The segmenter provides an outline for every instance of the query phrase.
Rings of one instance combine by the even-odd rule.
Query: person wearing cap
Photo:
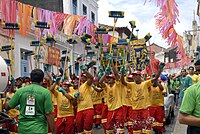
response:
[[[128,74],[127,78],[127,82],[134,82],[134,78],[133,74]]]
[[[58,89],[54,90],[56,88],[52,88],[51,92],[56,96],[57,100],[57,109],[58,107],[57,116],[56,125],[57,133],[59,134],[64,133],[62,134],[67,134],[71,133],[74,134],[75,126],[74,119],[74,111],[73,106],[77,105],[76,104],[76,99],[75,99],[72,97],[73,95],[69,88],[71,85],[71,83],[64,81],[61,87],[58,87]]]
[[[107,122],[108,108],[107,102],[108,104],[107,99],[107,94],[106,90],[102,90],[104,91],[101,93],[103,93],[102,100],[102,116],[101,123],[103,127],[104,131],[105,134],[106,132],[107,124],[106,126]],[[108,85],[108,78],[105,77],[104,83],[107,85]]]
[[[131,90],[129,87],[128,89],[126,85],[125,87],[122,83],[122,97],[123,111],[124,119],[127,126],[127,128],[129,128],[133,125],[130,119],[130,117],[132,109],[132,102],[131,98],[132,94],[131,95]],[[134,82],[134,76],[132,74],[128,74],[126,78],[127,82]]]
[[[133,74],[135,82],[126,82],[124,79],[124,77],[121,77],[121,81],[123,85],[127,86],[128,89],[131,89],[131,91],[132,97],[131,95],[132,103],[132,110],[131,115],[130,117],[133,124],[131,128],[128,129],[129,133],[133,134],[147,133],[151,133],[151,120],[149,116],[149,112],[148,108],[150,105],[148,88],[149,88],[153,85],[154,81],[158,79],[163,69],[165,64],[163,63],[162,62],[159,66],[159,73],[153,78],[144,82],[141,77],[141,72],[137,70],[133,72]],[[124,73],[125,72],[123,68],[122,73]],[[141,122],[145,122],[144,124]]]
[[[79,92],[78,89],[79,81],[79,77],[77,76],[78,77],[73,77],[75,78],[71,81],[72,85],[72,86],[69,87],[71,93],[73,94],[77,94]],[[74,115],[76,119],[77,108],[77,105],[75,106],[74,107]]]
[[[149,76],[152,76],[153,72],[159,73],[158,72],[160,61],[157,59],[155,59],[155,51],[150,51],[149,56],[150,61],[149,62],[146,68],[146,71]]]
[[[102,106],[103,108],[102,103],[102,97],[103,95],[102,90],[103,92],[102,88],[101,88],[97,77],[94,77],[92,86],[93,88],[92,95],[92,99],[94,110],[94,120],[95,128],[101,129],[99,128],[101,128],[100,123],[101,125],[102,111]]]
[[[91,134],[92,132],[93,119],[94,115],[94,111],[92,101],[92,90],[93,76],[89,73],[84,65],[83,65],[79,67],[83,72],[83,74],[81,76],[81,81],[82,83],[80,87],[79,88],[78,93],[74,95],[77,99],[77,109],[76,120],[77,132],[80,133]]]
[[[163,123],[165,115],[164,110],[164,95],[166,92],[166,87],[159,82],[158,81],[154,81],[153,86],[152,85],[149,89],[149,93],[151,106],[149,107],[150,117],[154,118],[155,121],[154,121],[152,125],[153,129],[155,132],[155,134],[162,134],[164,131],[164,125]]]
[[[50,88],[50,92],[51,91],[59,89],[57,88],[60,87],[61,83],[61,81],[60,83],[61,77],[59,76],[55,77],[57,78],[53,78],[55,79],[50,81],[52,81]],[[54,116],[56,122],[57,116],[57,98],[54,94],[54,93],[51,92],[52,100],[52,102],[54,106]]]
[[[105,71],[104,74],[101,79],[100,82],[104,90],[106,91],[107,95],[107,101],[108,109],[107,120],[106,133],[111,134],[115,132],[121,134],[125,132],[124,127],[124,122],[123,109],[121,93],[122,91],[121,85],[120,78],[118,74],[115,66],[113,64],[112,69],[114,73],[115,74],[110,74],[110,67],[108,66]],[[108,81],[108,85],[104,84],[105,78],[107,74]]]
[[[39,69],[35,69],[31,72],[30,76],[32,84],[17,90],[12,98],[9,102],[4,104],[5,109],[9,110],[16,107],[16,106],[20,105],[20,113],[18,121],[18,133],[20,134],[24,134],[28,133],[33,134],[39,133],[46,134],[48,133],[48,123],[53,133],[54,134],[56,134],[56,130],[53,113],[53,105],[51,101],[51,96],[50,91],[49,91],[41,86],[42,84],[43,79],[44,75],[43,71]]]
[[[198,77],[195,73],[194,75],[194,67],[192,66],[191,65],[188,69],[188,76],[191,77],[193,83],[199,82],[198,81]]]
[[[30,78],[29,77],[25,77],[23,81],[22,87],[24,87],[28,85],[30,85]]]

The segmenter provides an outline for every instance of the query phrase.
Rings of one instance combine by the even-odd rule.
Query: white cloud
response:
[[[160,34],[159,35],[159,30],[155,28],[155,20],[154,16],[159,12],[159,7],[156,7],[155,3],[154,1],[148,2],[144,5],[144,0],[99,0],[98,5],[99,3],[99,23],[110,25],[113,25],[113,19],[108,17],[108,11],[114,10],[125,11],[125,18],[121,19],[118,20],[117,25],[118,26],[129,26],[129,21],[134,20],[136,21],[136,25],[139,30],[139,37],[143,37],[149,32],[152,34],[151,43],[155,43],[161,46],[165,47],[169,47],[166,42],[166,40],[163,40]],[[177,22],[177,24],[175,27],[177,31],[180,35],[186,30],[188,30],[192,28],[191,26],[193,18],[193,10],[196,10],[196,0],[187,0],[185,1],[181,0],[177,0],[178,7],[180,15],[179,17],[180,23]]]

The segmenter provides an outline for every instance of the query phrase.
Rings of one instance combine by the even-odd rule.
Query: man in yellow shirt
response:
[[[57,100],[58,108],[56,124],[56,129],[58,134],[62,134],[60,133],[67,134],[74,134],[75,127],[74,118],[74,112],[73,105],[76,105],[76,99],[75,99],[72,97],[73,95],[69,88],[72,85],[68,82],[64,81],[62,84],[62,87],[58,87],[58,89],[52,88],[51,92],[56,96]]]
[[[131,116],[132,108],[132,94],[131,89],[127,88],[126,86],[122,85],[122,100],[124,112],[122,113],[126,113],[124,115],[125,122],[127,123],[127,129],[130,129],[133,124],[132,124],[130,116]],[[130,73],[127,77],[127,82],[134,82],[134,76],[131,74]]]
[[[200,59],[198,60],[194,63],[195,69],[195,70],[198,74],[198,82],[200,82]]]
[[[150,116],[155,119],[155,120],[152,125],[153,126],[153,130],[157,133],[163,133],[164,131],[163,118],[164,120],[164,95],[166,92],[166,87],[160,83],[156,81],[155,81],[153,85],[149,89],[149,93],[151,105],[149,108]]]
[[[52,102],[54,106],[54,117],[56,121],[57,117],[57,98],[52,92],[51,96],[52,94]],[[51,91],[54,90],[58,89],[58,87],[59,87],[61,83],[60,82],[61,77],[56,77],[56,79],[53,85],[51,85],[50,89]],[[53,88],[54,88],[55,89],[53,89]]]
[[[106,133],[106,131],[107,125],[106,127],[107,121],[108,108],[107,101],[107,93],[104,89],[103,91],[103,96],[102,111],[102,118],[101,122],[104,130],[104,133]],[[105,84],[108,84],[108,81],[106,77]]]
[[[79,92],[78,87],[79,82],[79,78],[80,77],[76,76],[72,79],[74,80],[71,80],[72,86],[69,87],[71,93],[73,94],[77,94]],[[74,114],[76,120],[77,109],[77,106],[78,105],[74,106]]]
[[[192,84],[193,83],[199,82],[198,81],[199,76],[195,74],[194,73],[194,67],[192,66],[191,65],[188,69],[188,74],[189,72],[188,76],[190,76],[192,80]]]
[[[133,125],[132,128],[129,128],[129,133],[134,134],[146,133],[150,134],[151,132],[151,119],[149,113],[148,107],[150,106],[149,96],[148,89],[149,88],[153,85],[154,81],[158,79],[165,64],[164,63],[160,63],[158,73],[155,78],[146,81],[142,81],[141,74],[140,70],[139,72],[138,70],[133,73],[135,82],[125,82],[124,77],[121,77],[121,81],[123,85],[127,86],[127,88],[131,89],[132,95],[132,109],[133,109],[130,117],[132,121]],[[122,70],[122,74],[124,74],[124,67]]]
[[[92,101],[92,89],[93,77],[88,71],[87,72],[85,67],[81,66],[80,69],[85,73],[81,75],[81,80],[83,84],[79,87],[79,95],[77,99],[77,107],[76,121],[77,131],[78,133],[91,134],[92,132],[93,119],[94,115],[94,111]]]
[[[121,93],[122,91],[121,85],[122,87],[121,81],[120,83],[119,78],[120,78],[117,72],[115,67],[113,65],[112,69],[114,73],[107,76],[108,78],[108,83],[109,85],[104,84],[103,82],[105,79],[106,75],[110,73],[110,67],[108,66],[105,72],[105,73],[101,79],[100,82],[101,84],[105,91],[106,89],[107,97],[108,112],[107,119],[107,125],[106,134],[113,134],[114,132],[119,134],[123,134],[125,130],[124,129],[124,122],[123,109]]]
[[[93,83],[92,85],[93,89],[92,94],[92,98],[94,110],[94,120],[95,128],[101,128],[100,123],[101,125],[102,111],[102,106],[103,108],[102,99],[103,94],[102,91],[103,91],[99,84],[98,78],[96,77],[94,77]]]

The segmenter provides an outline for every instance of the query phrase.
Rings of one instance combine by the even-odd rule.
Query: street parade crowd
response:
[[[188,67],[189,73],[188,75],[186,69],[182,69],[180,75],[165,75],[161,74],[165,63],[160,63],[158,67],[158,74],[154,73],[151,77],[147,75],[139,70],[132,71],[129,65],[129,71],[125,70],[125,67],[121,67],[119,70],[111,63],[112,67],[107,66],[100,76],[92,76],[84,65],[80,66],[82,72],[80,76],[76,76],[71,73],[71,68],[69,68],[70,76],[70,80],[64,80],[62,76],[64,72],[61,70],[57,75],[46,72],[48,75],[44,77],[41,86],[37,85],[38,91],[42,90],[42,86],[50,91],[52,102],[54,108],[53,110],[55,121],[56,133],[72,134],[77,133],[92,133],[93,126],[97,128],[103,127],[105,133],[111,134],[114,133],[124,133],[126,127],[129,133],[137,134],[144,133],[151,133],[151,130],[158,134],[164,132],[165,119],[164,108],[164,95],[166,92],[166,88],[169,88],[170,92],[175,95],[174,101],[178,107],[178,97],[181,104],[184,92],[189,86],[198,81],[198,72],[194,72],[194,67]],[[24,78],[20,77],[15,79],[11,78],[6,89],[3,104],[9,102],[14,95],[16,93],[25,88],[30,89],[35,84],[31,84],[31,78],[27,77]],[[27,116],[20,105],[15,106],[6,113],[12,118],[18,119],[19,116]],[[31,125],[33,133],[47,133],[44,124],[44,128],[33,128],[39,124],[44,122],[39,119],[34,124],[29,124],[28,121],[25,123]],[[12,132],[19,132],[16,124],[8,123],[9,130]],[[34,111],[35,118],[37,118],[37,111]],[[17,101],[15,96],[12,101]],[[50,126],[48,132],[52,132]],[[39,98],[33,98],[34,100]]]
[[[68,134],[81,133],[87,134],[92,133],[93,127],[99,128],[103,127],[104,133],[108,134],[119,133],[117,134],[125,133],[126,128],[130,134],[151,133],[152,129],[157,134],[164,133],[165,129],[164,96],[166,92],[166,88],[169,88],[169,91],[175,95],[174,100],[178,108],[180,99],[180,106],[185,90],[191,85],[199,81],[199,72],[192,66],[188,68],[188,74],[186,69],[182,69],[180,74],[171,74],[163,75],[161,73],[165,65],[164,63],[160,63],[158,67],[158,73],[154,73],[150,76],[140,70],[132,70],[131,66],[118,68],[110,61],[110,66],[107,66],[104,71],[102,67],[97,75],[93,76],[88,69],[84,65],[80,65],[81,73],[79,77],[71,73],[71,67],[69,67],[70,76],[69,80],[63,79],[63,72],[60,68],[60,73],[56,75],[45,70],[46,74],[45,78],[43,71],[39,69],[32,70],[30,78],[26,77],[11,78],[5,90],[4,100],[3,103],[5,109],[8,109],[7,113],[11,118],[15,118],[19,123],[19,129],[17,124],[8,123],[9,131],[15,133],[27,133],[28,129],[32,133],[47,133],[47,123],[49,124],[48,130],[48,132]],[[50,112],[54,114],[53,122],[50,125],[49,122],[42,118],[40,111],[41,109]],[[33,94],[43,94],[44,92],[45,96],[49,95],[51,100],[46,101],[41,97],[37,97]],[[34,108],[27,112],[27,105],[34,105]],[[30,116],[34,116],[34,122],[31,122]],[[37,92],[32,89],[37,87]],[[26,101],[21,102],[20,98]],[[44,109],[41,108],[45,105]],[[126,68],[129,68],[128,72]],[[36,81],[39,84],[35,84]]]
[[[164,63],[159,63],[158,69],[158,73],[153,73],[151,77],[147,75],[144,71],[138,70],[133,71],[129,64],[127,67],[128,71],[124,67],[118,68],[113,64],[111,59],[110,64],[111,65],[106,67],[104,71],[98,73],[98,75],[93,76],[87,68],[83,65],[80,66],[81,74],[79,77],[72,73],[72,68],[69,67],[70,76],[69,80],[63,79],[63,70],[59,69],[60,73],[56,75],[45,70],[46,74],[45,78],[43,71],[39,69],[32,70],[32,72],[41,71],[43,74],[41,83],[37,85],[31,77],[19,77],[15,79],[12,76],[5,90],[5,92],[3,104],[9,103],[11,109],[6,112],[10,117],[22,122],[24,116],[32,116],[32,114],[26,114],[26,110],[21,106],[26,104],[21,104],[18,100],[21,94],[25,94],[25,90],[30,90],[33,86],[37,88],[36,94],[43,90],[48,89],[51,98],[48,103],[46,109],[53,110],[55,124],[53,123],[54,126],[48,128],[48,132],[68,134],[80,133],[91,134],[93,127],[99,129],[103,127],[105,133],[109,134],[116,133],[125,133],[125,127],[128,132],[133,134],[148,133],[152,133],[152,129],[156,134],[164,133],[165,129],[164,97],[167,87],[174,96],[174,101],[177,107],[181,105],[184,93],[184,91],[194,83],[199,82],[199,72],[194,69],[191,65],[188,69],[188,74],[186,69],[182,69],[180,74],[175,74],[163,75],[161,73],[165,65]],[[26,120],[25,124],[32,129],[30,133],[47,133],[47,123],[40,119],[39,114],[36,109],[41,107],[37,106],[34,110],[34,118],[39,118],[33,123]],[[8,123],[9,130],[14,133],[18,132],[18,125],[10,123]],[[27,101],[34,102],[39,99],[33,95],[29,97],[29,93],[26,93],[26,97],[24,99]],[[24,128],[19,133],[26,133],[26,129]],[[13,97],[13,95],[18,93],[18,97]],[[44,100],[40,98],[39,104]],[[43,126],[38,125],[36,124],[43,124]]]
[[[156,26],[161,34],[170,46],[177,49],[177,57],[181,60],[177,63],[177,67],[185,66],[180,71],[173,74],[168,74],[164,73],[165,64],[156,59],[154,50],[152,51],[150,42],[151,34],[146,34],[144,38],[140,38],[132,33],[136,27],[135,21],[129,21],[132,29],[126,38],[119,37],[115,38],[116,25],[118,18],[124,18],[124,11],[109,11],[109,17],[114,19],[114,27],[97,26],[86,17],[78,15],[61,13],[48,10],[18,2],[14,0],[2,0],[0,4],[1,20],[4,36],[10,40],[10,45],[0,46],[0,52],[7,52],[7,60],[4,55],[2,60],[5,61],[6,71],[1,74],[6,80],[7,86],[3,93],[1,93],[0,106],[0,133],[3,128],[8,128],[10,133],[29,134],[45,134],[49,133],[58,134],[88,134],[95,133],[93,128],[99,129],[103,129],[105,134],[123,134],[128,132],[130,134],[161,134],[165,133],[166,118],[164,97],[169,94],[173,96],[173,101],[179,110],[179,122],[188,125],[187,134],[200,134],[200,101],[199,97],[200,93],[198,90],[200,85],[200,60],[197,60],[194,65],[187,65],[191,63],[191,58],[185,54],[182,38],[174,28],[178,15],[178,9],[175,1],[164,1],[160,0],[157,4],[160,8],[160,12],[155,16],[156,20]],[[27,59],[30,63],[31,72],[29,77],[20,77],[14,78],[13,74],[17,75],[14,64],[16,55],[21,55],[21,59]],[[18,47],[14,52],[15,45],[14,40],[16,30],[23,37],[33,32],[34,38],[38,39],[30,42],[31,49],[26,50],[22,47]],[[84,49],[84,53],[74,61],[75,47],[76,44]],[[61,50],[57,49],[57,41],[61,42],[67,38],[66,43],[62,43],[63,50],[61,55]],[[166,64],[166,68],[172,68],[176,66],[176,62],[172,64]],[[35,69],[32,69],[32,59],[35,60]],[[7,78],[6,70],[9,74],[9,83]],[[7,44],[7,42],[2,41],[1,44]],[[28,69],[24,66],[24,73]],[[73,55],[71,61],[69,54]],[[70,47],[63,46],[67,43]],[[24,44],[20,40],[18,44]],[[62,38],[58,41],[56,37]],[[60,36],[61,33],[67,36]],[[71,65],[68,68],[68,61]],[[90,58],[90,63],[86,63]],[[35,28],[33,29],[33,20]],[[112,30],[112,36],[109,34]],[[81,46],[79,42],[85,46]]]

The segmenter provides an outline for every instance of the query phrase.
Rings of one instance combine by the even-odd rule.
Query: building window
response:
[[[92,11],[91,13],[91,19],[92,23],[95,23],[95,15]]]
[[[77,0],[73,0],[73,14],[76,15],[77,15]]]
[[[87,8],[83,3],[83,15],[87,15]]]

